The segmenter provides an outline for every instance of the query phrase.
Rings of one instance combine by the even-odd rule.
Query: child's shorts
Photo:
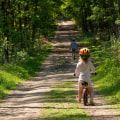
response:
[[[76,48],[75,50],[73,47],[72,52],[76,52]]]
[[[91,87],[93,88],[91,81],[87,80],[81,80],[79,81],[78,82],[79,87],[82,87],[82,82],[87,82],[88,83],[88,87],[92,88]]]

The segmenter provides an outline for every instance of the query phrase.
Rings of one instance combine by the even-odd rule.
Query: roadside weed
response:
[[[44,60],[50,52],[51,45],[46,45],[46,50],[45,48],[41,55],[38,56],[38,55],[29,56],[29,59],[25,62],[16,63],[12,64],[13,63],[9,64],[8,63],[0,66],[0,100],[1,102],[2,98],[6,96],[6,94],[7,94],[12,90],[14,90],[17,86],[19,84],[22,82],[23,82],[31,78],[31,77],[37,75],[35,74],[41,70],[40,66],[43,62]]]

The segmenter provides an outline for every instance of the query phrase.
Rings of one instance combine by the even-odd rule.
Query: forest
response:
[[[94,81],[99,84],[98,89],[103,90],[103,94],[107,95],[109,90],[111,91],[112,101],[110,102],[116,102],[120,99],[119,95],[120,91],[118,91],[118,87],[120,83],[119,80],[120,79],[119,74],[119,63],[120,53],[119,55],[120,47],[119,49],[120,41],[120,0],[1,0],[0,3],[0,64],[0,75],[1,73],[0,84],[1,84],[0,89],[1,93],[0,98],[1,98],[8,92],[8,89],[12,89],[24,79],[26,79],[34,75],[37,70],[38,72],[38,61],[43,61],[50,51],[50,47],[52,46],[53,42],[53,37],[57,29],[57,22],[62,19],[68,18],[74,21],[76,25],[76,29],[82,32],[82,38],[80,33],[77,36],[77,41],[81,41],[81,37],[84,43],[87,39],[91,48],[93,59],[97,67],[98,76],[92,79],[98,79]],[[101,83],[107,83],[108,79],[110,84],[107,84],[107,88]],[[11,77],[12,81],[8,82],[9,80],[5,76]],[[14,78],[10,75],[13,74]],[[111,87],[112,84],[115,87]],[[29,66],[31,64],[34,66]],[[5,78],[7,82],[6,85]],[[3,90],[6,88],[7,90]]]
[[[66,17],[68,17],[74,20],[75,20],[77,28],[82,30],[83,34],[84,33],[88,32],[95,33],[97,37],[95,38],[94,43],[99,42],[110,41],[111,37],[115,38],[113,42],[115,43],[120,40],[119,39],[119,29],[120,19],[119,21],[120,13],[120,1],[118,0],[94,0],[96,1],[90,0],[45,0],[47,1],[41,0],[42,1],[36,0],[5,0],[7,1],[1,0],[0,3],[0,17],[1,15],[0,24],[0,61],[3,63],[7,62],[16,61],[20,58],[18,57],[24,57],[30,54],[34,50],[41,46],[43,38],[47,38],[53,35],[56,29],[57,21],[59,19]]]

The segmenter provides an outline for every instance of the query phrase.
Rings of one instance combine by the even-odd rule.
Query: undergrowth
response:
[[[77,36],[77,41],[79,41],[81,43],[88,44],[93,41],[93,36],[96,34],[94,33],[82,33],[81,35],[77,35],[78,37]]]
[[[16,88],[17,85],[24,81],[25,81],[33,76],[35,76],[37,72],[41,70],[40,66],[43,62],[47,55],[49,54],[50,50],[52,44],[50,45],[46,45],[46,47],[44,47],[44,50],[42,50],[41,54],[37,55],[35,52],[34,55],[30,56],[28,57],[30,58],[26,58],[28,59],[17,63],[0,65],[0,100],[1,102],[2,98],[12,90]]]
[[[86,36],[89,36],[89,39],[84,37],[84,41],[85,43],[89,41],[89,46],[91,53],[91,59],[94,64],[96,68],[97,75],[92,77],[93,80],[96,85],[95,87],[99,90],[104,97],[106,97],[106,103],[109,104],[119,104],[120,102],[120,59],[120,53],[119,55],[120,49],[120,43],[114,43],[114,40],[112,39],[109,41],[103,41],[99,43],[98,42],[100,41],[95,40],[95,39],[94,35],[92,38],[89,34]],[[96,42],[93,42],[94,41]]]
[[[97,68],[97,74],[98,72],[97,76],[95,76],[93,77],[94,81],[96,84],[96,86],[95,87],[99,89],[103,95],[107,98],[106,101],[109,104],[115,104],[119,103],[120,99],[120,74],[119,76],[120,70],[119,55],[116,54],[118,54],[116,48],[117,47],[119,46],[111,46],[111,48],[109,42],[108,44],[104,45],[106,44],[99,46],[101,47],[93,47],[90,49],[94,51],[92,53],[93,59],[96,63],[98,65]]]

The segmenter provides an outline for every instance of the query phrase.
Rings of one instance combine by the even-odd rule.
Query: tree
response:
[[[113,31],[115,35],[116,39],[120,38],[119,37],[119,34],[118,27],[115,23],[115,22],[117,18],[116,14],[117,14],[115,10],[114,4],[113,0],[109,0],[109,3],[111,11],[111,15],[113,19],[112,18],[112,23]]]
[[[75,19],[76,23],[79,27],[82,27],[82,31],[85,32],[92,31],[92,32],[96,31],[98,33],[99,39],[103,41],[105,40],[109,40],[113,32],[117,40],[119,38],[119,34],[118,27],[115,23],[116,20],[118,15],[118,11],[117,11],[119,7],[119,2],[111,0],[107,1],[109,0],[65,0],[64,3],[64,7],[63,7],[65,11],[67,11],[68,16],[69,16],[74,19]],[[118,8],[116,7],[115,9],[115,7],[118,3]]]
[[[22,51],[29,51],[37,46],[38,43],[42,43],[40,42],[37,43],[36,41],[41,41],[41,36],[47,37],[51,35],[54,30],[56,25],[56,20],[58,12],[59,13],[57,8],[59,4],[54,1],[56,0],[45,0],[47,1],[41,0],[42,1],[36,0],[5,0],[7,1],[1,0],[0,3],[0,17],[1,15],[0,24],[0,31],[1,35],[0,38],[1,54],[3,54],[3,56],[0,56],[7,62],[9,62],[9,59],[13,56],[17,55],[17,52]],[[59,2],[61,1],[59,0],[58,0]]]

